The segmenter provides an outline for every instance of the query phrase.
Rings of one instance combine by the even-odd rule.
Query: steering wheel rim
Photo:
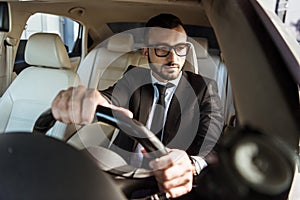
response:
[[[160,157],[166,155],[167,151],[165,147],[159,139],[148,129],[144,125],[138,121],[134,119],[128,117],[120,111],[115,111],[107,107],[101,106],[97,106],[95,114],[97,117],[98,121],[101,121],[118,128],[125,132],[130,137],[135,140],[143,146],[147,152],[149,152],[152,156],[156,157]],[[41,114],[38,119],[37,119],[33,129],[33,133],[45,135],[48,130],[55,124],[56,120],[52,114],[51,109],[48,110]],[[130,132],[130,134],[127,133]]]
[[[168,153],[165,147],[159,139],[148,129],[141,123],[135,119],[131,119],[121,112],[117,111],[115,111],[107,107],[102,106],[98,106],[95,115],[96,115],[98,120],[109,124],[114,126],[118,128],[128,135],[130,137],[135,140],[142,145],[149,154],[149,155],[157,158],[166,155]]]
[[[148,154],[154,158],[163,156],[167,154],[167,151],[165,147],[159,139],[153,133],[137,120],[129,118],[126,115],[119,111],[115,111],[107,107],[102,106],[98,106],[96,110],[95,114],[98,120],[118,128],[128,135],[133,139],[142,144],[142,145],[148,153]],[[97,147],[94,146],[90,147],[86,147],[83,151],[89,154],[101,170],[105,172],[114,178],[117,177],[123,177],[128,180],[118,179],[116,182],[120,189],[128,196],[136,189],[140,189],[147,185],[147,187],[152,188],[156,186],[156,181],[152,171],[146,169],[140,168],[136,168],[127,164],[128,165],[117,166],[114,168],[103,169],[103,164],[94,156],[95,152],[99,151],[103,151],[102,147]],[[33,129],[33,133],[45,135],[48,130],[55,124],[56,120],[52,115],[51,108],[40,115],[41,116],[37,119]],[[109,150],[111,153],[115,153],[113,151]],[[131,134],[128,134],[129,130]]]

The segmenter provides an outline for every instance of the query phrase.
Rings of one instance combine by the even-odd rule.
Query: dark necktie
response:
[[[159,92],[158,100],[154,106],[154,110],[153,117],[150,130],[154,133],[155,133],[158,138],[162,141],[162,132],[164,123],[165,105],[165,95],[166,89],[172,87],[173,85],[172,83],[168,83],[165,85],[161,85],[156,83],[155,85],[157,88]]]
[[[155,87],[157,87],[159,94],[158,99],[154,106],[153,116],[150,130],[162,141],[162,135],[164,123],[165,105],[165,93],[167,89],[174,86],[172,83],[167,83],[166,85],[162,85],[157,83],[156,82]],[[147,157],[143,157],[142,167],[148,169],[149,169],[149,162],[153,159],[152,157],[148,158]]]

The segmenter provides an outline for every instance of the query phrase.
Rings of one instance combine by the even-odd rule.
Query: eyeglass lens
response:
[[[174,46],[171,46],[163,44],[158,44],[160,45],[155,45],[154,48],[156,55],[160,57],[164,57],[168,55],[171,51],[173,48],[175,52],[178,56],[186,56],[188,52],[190,45],[188,44],[178,44]]]

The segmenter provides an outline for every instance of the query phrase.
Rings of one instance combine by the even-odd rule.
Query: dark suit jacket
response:
[[[167,147],[185,150],[190,155],[196,155],[205,156],[215,145],[221,133],[223,126],[223,110],[221,102],[217,92],[217,86],[215,81],[187,71],[183,75],[177,87],[169,107],[164,128],[164,138],[163,142]],[[144,124],[146,124],[153,100],[154,90],[151,81],[150,70],[138,67],[134,67],[127,71],[124,75],[114,86],[102,91],[102,94],[111,100],[113,104],[127,108],[133,113],[133,117]],[[120,133],[117,137],[114,142],[117,146],[126,151],[132,152],[138,144],[124,133]]]

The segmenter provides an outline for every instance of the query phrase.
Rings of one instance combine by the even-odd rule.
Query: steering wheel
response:
[[[286,199],[290,188],[293,176],[293,153],[281,142],[277,139],[252,128],[248,127],[239,127],[232,130],[231,134],[220,141],[216,148],[217,154],[212,157],[213,163],[208,160],[209,166],[204,169],[195,181],[197,187],[194,195],[201,199],[213,200],[214,199],[255,199],[262,200],[267,199],[271,200]],[[139,122],[126,116],[122,113],[118,112],[114,112],[110,109],[105,107],[99,106],[96,112],[97,119],[119,128],[126,133],[130,132],[129,136],[144,146],[147,152],[152,152],[154,156],[159,157],[167,154],[165,147],[156,136]],[[105,169],[104,171],[115,176],[122,176],[126,179],[116,179],[119,186],[127,197],[141,185],[147,185],[152,188],[155,184],[155,180],[151,173],[131,167],[124,162],[124,166],[119,165],[114,168]],[[50,111],[49,111],[40,116],[35,125],[34,132],[44,134],[54,123],[54,119]],[[117,158],[118,156],[107,150],[97,148],[92,150],[95,154],[99,153],[109,154],[109,157]],[[103,169],[103,164],[98,162],[98,164]],[[134,176],[138,174],[142,176]],[[252,177],[260,177],[255,179]]]
[[[112,151],[102,147],[91,146],[81,150],[91,156],[91,157],[101,169],[111,175],[118,186],[128,198],[134,191],[141,189],[150,188],[152,189],[157,187],[156,181],[151,171],[141,168],[136,168],[127,164],[119,155]],[[101,106],[98,106],[95,113],[98,120],[118,128],[142,145],[149,154],[154,158],[163,156],[167,154],[167,151],[165,147],[161,142],[153,133],[137,120],[129,118],[119,111],[114,111],[109,108]],[[40,115],[35,124],[33,131],[34,133],[43,135],[53,126],[56,121],[52,114],[50,109]],[[166,194],[155,194],[161,197]],[[117,177],[122,177],[126,179],[115,178]]]

